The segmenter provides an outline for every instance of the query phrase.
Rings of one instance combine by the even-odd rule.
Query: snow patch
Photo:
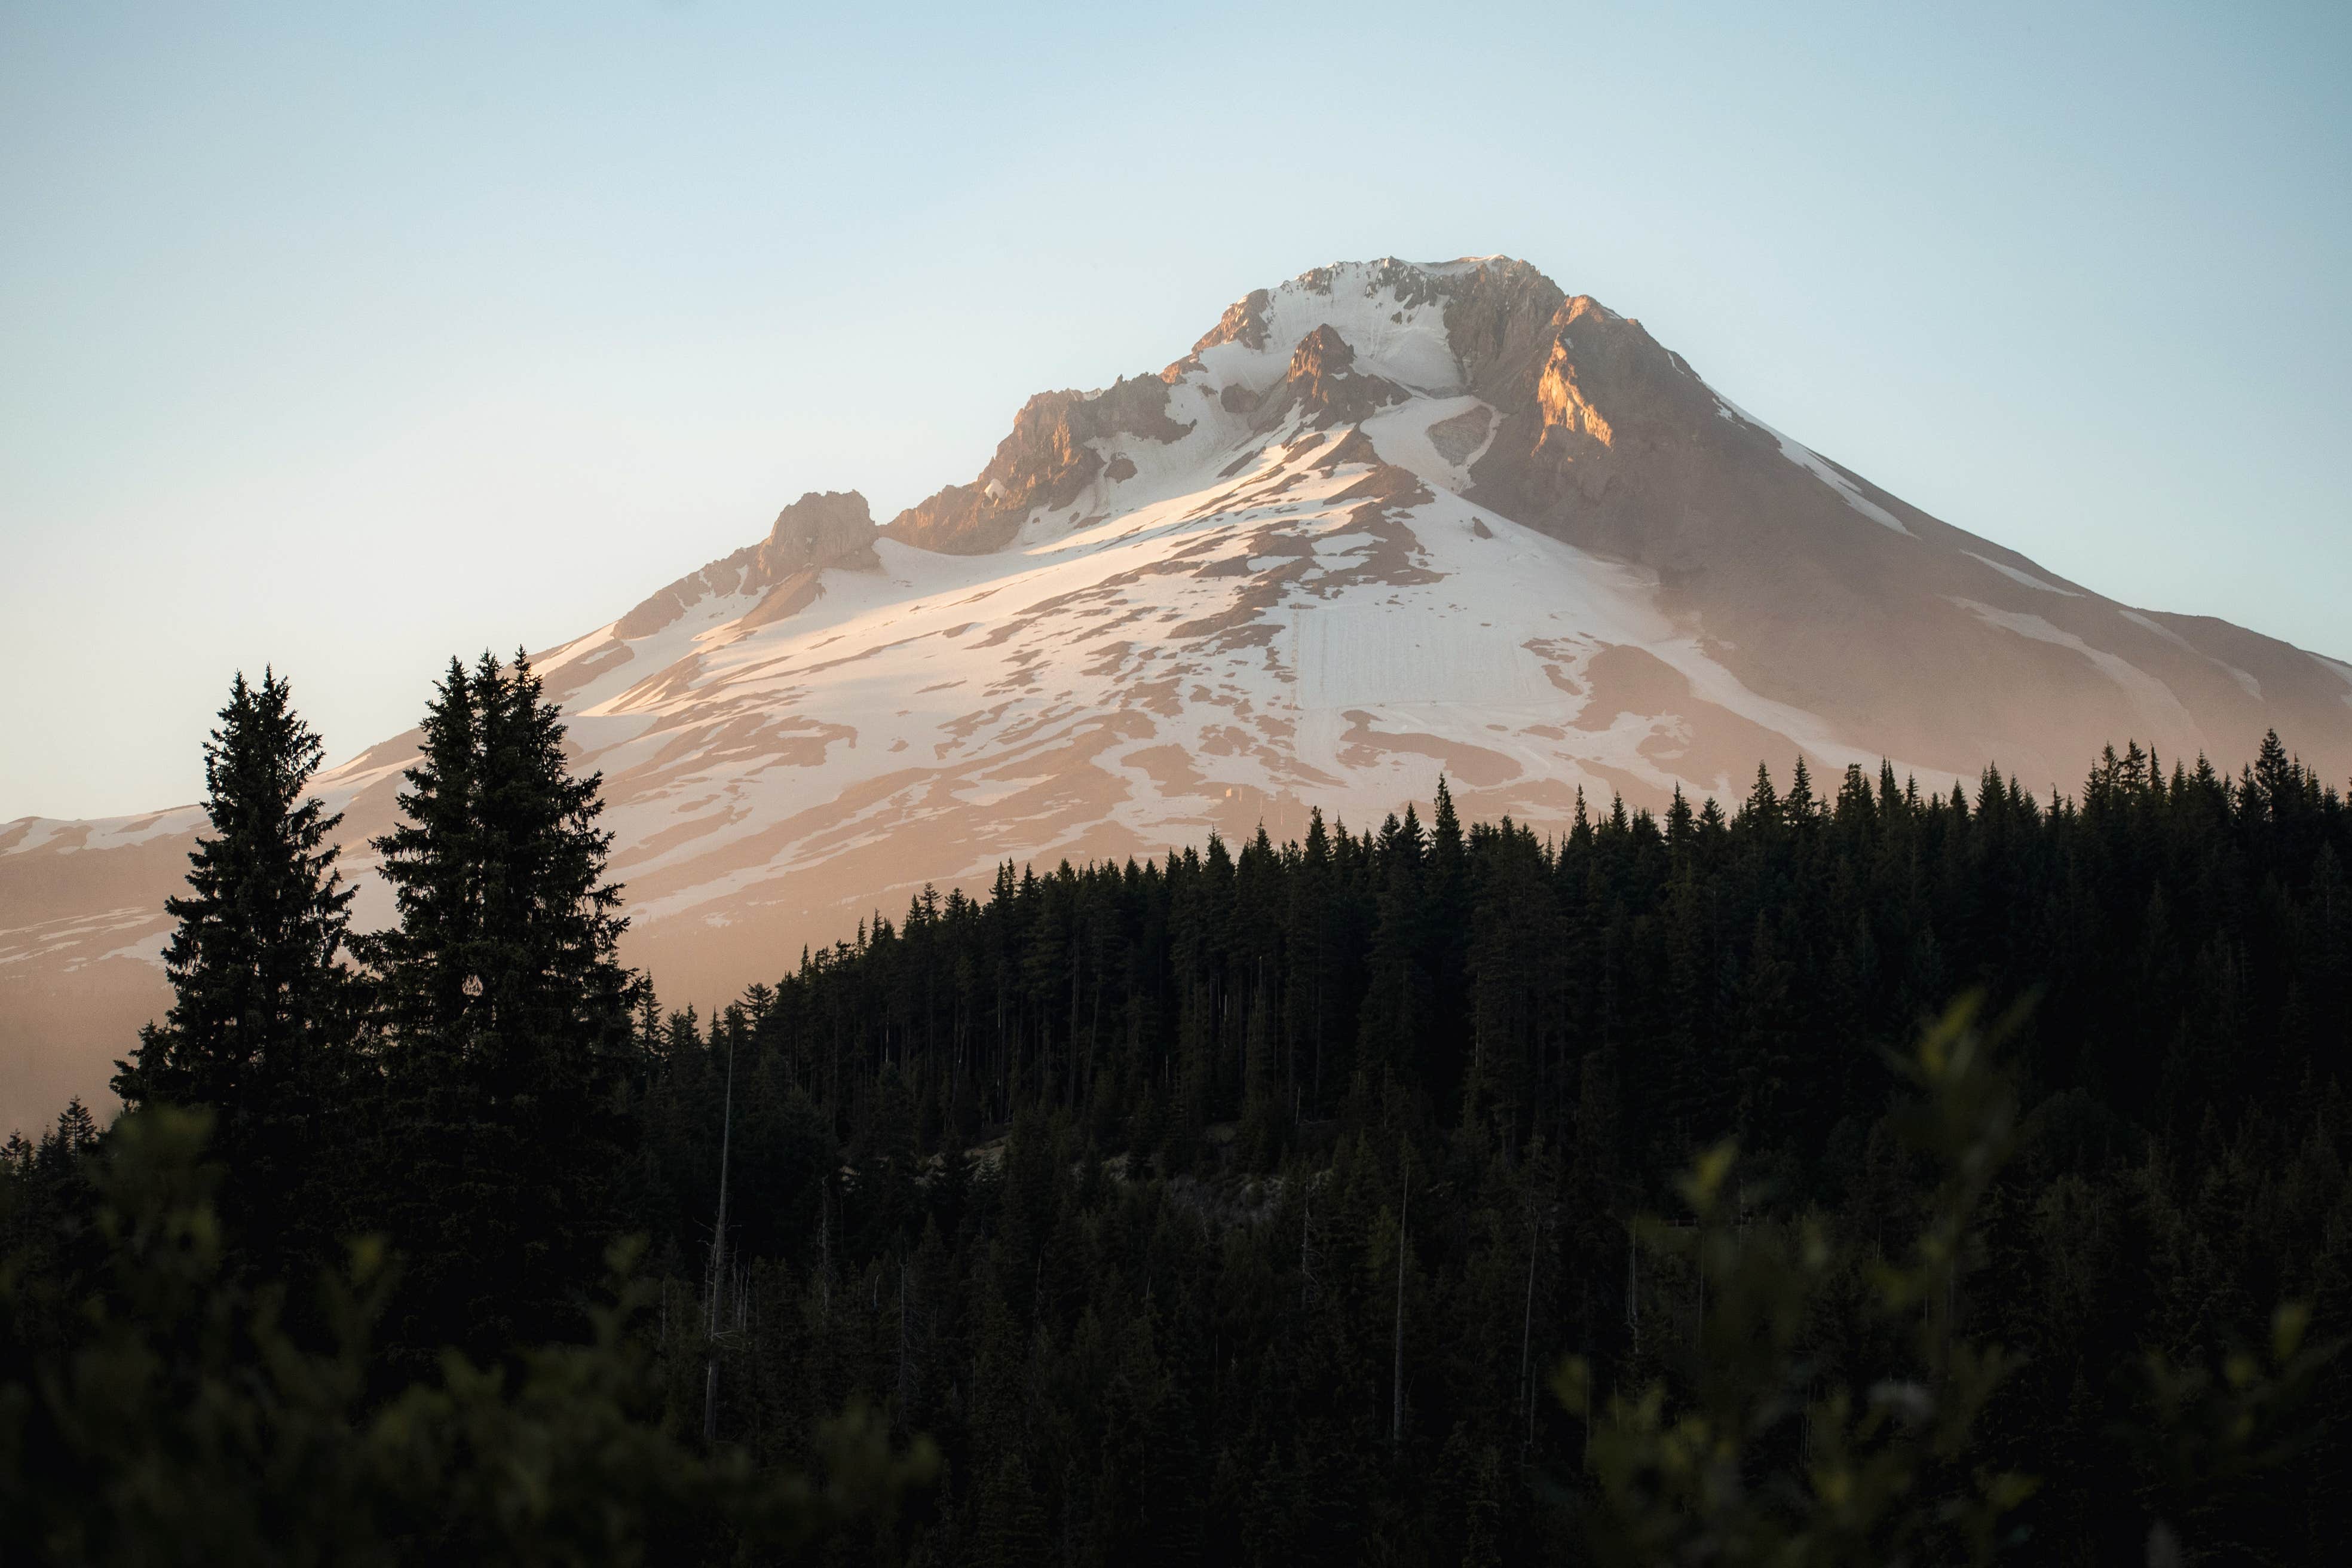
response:
[[[2262,688],[2258,679],[2251,673],[2198,647],[2183,637],[2140,612],[2126,609],[2118,612],[2126,619],[2188,652],[2214,665],[2229,675],[2243,689],[2259,701],[2262,698]]]
[[[1265,327],[1265,346],[1255,350],[1235,340],[1202,351],[1202,362],[1217,385],[1243,385],[1260,395],[1284,377],[1297,342],[1320,325],[1334,328],[1354,352],[1354,371],[1391,380],[1419,393],[1449,396],[1461,391],[1465,378],[1444,328],[1445,300],[1428,297],[1408,307],[1391,268],[1380,263],[1348,263],[1295,279],[1275,289],[1262,313]],[[1484,263],[1473,261],[1442,264],[1465,273]]]
[[[1460,491],[1470,485],[1470,470],[1491,445],[1503,421],[1490,410],[1486,433],[1477,448],[1458,464],[1449,461],[1432,442],[1428,433],[1433,426],[1489,405],[1472,395],[1440,398],[1414,398],[1383,410],[1362,422],[1361,429],[1383,460],[1408,469],[1432,486]]]
[[[1898,518],[1864,494],[1853,481],[1816,452],[1739,408],[1717,393],[1718,416],[1736,419],[1763,431],[1778,442],[1784,458],[1806,469],[1838,494],[1856,511],[1896,533],[1916,537]]]
[[[2041,616],[2003,610],[1963,597],[1950,596],[1950,602],[1992,625],[2032,639],[2063,647],[2080,655],[2124,691],[2142,715],[2153,724],[2177,727],[2178,731],[2195,735],[2201,732],[2190,714],[2165,683],[2115,654],[2093,647],[2079,637],[2056,626]]]
[[[2124,609],[2118,613],[2126,619],[2185,650],[2194,653],[2199,651],[2180,635],[2139,611]]]
[[[2352,666],[2323,655],[2312,654],[2314,658],[2324,667],[2333,671],[2345,680],[2348,686],[2352,686]],[[2347,707],[2352,707],[2352,690],[2343,694],[2342,700]]]
[[[163,837],[195,831],[204,826],[206,819],[201,806],[188,805],[162,813],[132,817],[102,819],[89,824],[89,831],[78,850],[105,850],[134,847]]]
[[[2081,597],[2079,593],[2046,581],[2032,574],[1975,552],[1962,552],[2007,578],[2027,587],[2065,597]]]
[[[1309,710],[1440,703],[1516,708],[1540,701],[1549,688],[1538,659],[1507,631],[1454,619],[1402,616],[1384,605],[1363,604],[1301,605],[1291,610],[1287,630],[1296,676],[1296,706]]]
[[[153,928],[137,942],[96,956],[152,956],[159,964],[163,944],[168,934],[169,923],[160,910],[136,906],[125,906],[88,914],[69,916],[0,931],[0,966],[44,958],[67,957],[66,969],[78,968],[92,959],[85,952],[77,952],[94,941],[110,939],[125,931]]]
[[[0,833],[23,827],[23,836],[5,847],[5,852],[11,854],[32,852],[40,848],[52,841],[73,824],[66,820],[26,816],[6,824]]]

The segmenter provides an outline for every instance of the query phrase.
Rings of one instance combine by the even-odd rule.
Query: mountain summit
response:
[[[809,493],[781,512],[769,534],[539,659],[584,765],[603,771],[633,923],[629,953],[675,1001],[720,999],[934,884],[983,884],[998,861],[1155,854],[1210,832],[1301,834],[1313,806],[1364,826],[1447,774],[1466,815],[1562,826],[1586,797],[1745,796],[1756,763],[1893,766],[1940,789],[1996,761],[2038,787],[2073,788],[2105,742],[2134,736],[2170,758],[2242,759],[2275,726],[2328,778],[2352,774],[2352,668],[2212,619],[2129,609],[1921,511],[1738,408],[1633,321],[1499,256],[1419,266],[1391,259],[1322,268],[1235,302],[1181,360],[1102,390],[1035,395],[982,470],[877,526],[857,492]],[[0,1124],[93,1091],[136,1023],[161,1010],[162,900],[183,874],[196,811],[100,822],[16,821],[0,836]],[[416,739],[383,742],[321,780],[362,876]],[[357,923],[388,921],[390,902],[368,878]]]

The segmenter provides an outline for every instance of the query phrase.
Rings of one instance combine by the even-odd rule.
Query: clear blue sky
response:
[[[803,489],[859,487],[882,515],[979,468],[1029,392],[1157,369],[1245,291],[1334,258],[1508,252],[1643,321],[1730,398],[1915,502],[2131,604],[2213,614],[2352,658],[2352,5],[1912,5],[782,7],[707,4],[231,7],[10,0],[0,19],[0,816],[126,812],[195,797],[199,742],[234,668],[276,661],[340,758],[408,724],[449,652],[559,642],[744,542]]]

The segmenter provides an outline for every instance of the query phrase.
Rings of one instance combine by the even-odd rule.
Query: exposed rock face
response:
[[[2010,759],[2053,763],[2102,728],[2164,729],[2189,749],[2214,744],[2215,731],[2176,724],[2186,710],[2143,689],[2116,718],[2117,688],[2089,651],[2138,638],[2139,628],[2088,597],[2053,584],[2026,614],[2032,630],[1987,640],[1988,630],[2007,629],[1980,612],[1987,559],[2000,554],[1755,421],[1716,394],[1681,356],[1663,347],[1639,324],[1585,297],[1561,298],[1541,317],[1550,293],[1536,279],[1503,274],[1457,298],[1448,325],[1473,386],[1498,411],[1500,425],[1473,470],[1467,498],[1577,546],[1655,572],[1666,607],[1699,624],[1739,678],[1761,694],[1815,712],[1853,714],[1894,755],[1946,756],[1962,737]],[[2014,679],[1954,679],[1957,669],[1990,675],[1985,658],[2029,667]],[[2212,664],[2180,670],[2178,679],[2200,689],[2231,678]],[[2232,750],[2249,750],[2257,733],[2240,727]],[[2126,661],[2164,657],[2138,648]]]
[[[1479,319],[1473,329],[1502,340],[1477,382],[1502,416],[1502,426],[1474,471],[1480,500],[1568,537],[1607,545],[1612,552],[1669,571],[1687,565],[1686,509],[1680,504],[1681,476],[1689,465],[1779,455],[1774,443],[1759,444],[1753,428],[1721,416],[1725,405],[1679,357],[1662,348],[1637,322],[1617,315],[1588,297],[1561,300],[1540,327],[1532,325],[1543,294],[1529,289],[1518,294],[1525,315]],[[1672,487],[1635,486],[1641,499],[1603,511],[1600,505],[1626,474],[1639,469],[1646,479],[1669,468],[1679,476]]]
[[[1266,341],[1264,314],[1273,297],[1270,290],[1257,289],[1226,309],[1217,324],[1196,342],[1190,354],[1162,369],[1160,379],[1171,384],[1202,369],[1202,355],[1204,351],[1227,342],[1237,342],[1253,351],[1264,348]]]
[[[748,629],[779,621],[804,608],[821,594],[821,574],[826,570],[878,570],[880,563],[873,544],[877,533],[864,496],[856,492],[809,492],[780,512],[766,541],[758,546],[746,588],[761,591],[761,601],[738,624]]]
[[[803,496],[759,542],[672,584],[619,619],[540,657],[582,765],[602,770],[632,922],[625,950],[673,1003],[719,1004],[931,884],[982,886],[999,860],[1153,855],[1208,833],[1298,835],[1312,806],[1364,826],[1447,773],[1465,813],[1559,829],[1577,798],[1743,795],[1758,761],[1893,766],[1942,790],[1997,760],[2037,790],[2074,786],[2108,740],[2235,763],[2273,725],[2326,777],[2352,776],[2352,667],[2211,620],[2126,608],[1913,508],[1736,408],[1640,326],[1505,258],[1414,266],[1392,259],[1326,268],[1243,300],[1160,375],[1032,399],[984,470],[876,530],[856,493]],[[156,955],[198,815],[192,809],[108,822],[0,824],[0,1129],[52,1116],[68,1092],[98,1098],[134,1026],[166,1005]],[[320,779],[352,853],[391,825],[415,736],[394,737]],[[390,897],[360,861],[360,927],[389,921]]]
[[[1386,405],[1405,401],[1410,395],[1393,381],[1356,371],[1354,351],[1334,328],[1324,323],[1301,339],[1294,351],[1285,380],[1269,393],[1252,421],[1258,429],[1276,429],[1302,414],[1315,429],[1327,429],[1340,424],[1358,424]]]
[[[779,512],[768,538],[757,547],[756,565],[764,582],[773,583],[809,568],[874,569],[880,565],[873,546],[877,532],[866,499],[856,490],[839,492],[808,492]]]
[[[1462,414],[1433,422],[1427,428],[1426,435],[1432,446],[1446,462],[1458,466],[1469,462],[1482,450],[1494,426],[1494,410],[1482,404],[1475,405]]]
[[[625,641],[646,637],[669,626],[709,597],[758,595],[749,625],[765,625],[794,613],[814,600],[819,591],[819,574],[824,569],[874,570],[880,564],[872,546],[877,531],[865,497],[853,490],[843,492],[809,492],[780,511],[765,542],[735,552],[662,589],[633,609],[616,624],[615,634]]]
[[[952,485],[902,512],[883,531],[887,536],[927,549],[958,554],[985,553],[1005,547],[1034,511],[1055,512],[1070,507],[1105,467],[1104,458],[1091,444],[1098,438],[1131,435],[1164,443],[1179,440],[1192,427],[1171,421],[1168,414],[1169,384],[1156,378],[1122,379],[1110,389],[1090,395],[1067,390],[1032,396],[1014,419],[1013,428],[977,479],[967,485]]]
[[[1514,407],[1540,370],[1555,341],[1550,330],[1566,297],[1557,285],[1530,265],[1507,258],[1497,258],[1448,281],[1444,318],[1448,341],[1470,392],[1496,407]]]

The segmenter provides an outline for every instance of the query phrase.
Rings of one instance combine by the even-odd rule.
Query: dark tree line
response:
[[[2150,1420],[2149,1352],[2191,1366],[2266,1336],[2276,1302],[2308,1300],[2322,1335],[2352,1324],[2352,1111],[2342,1084],[2352,1045],[2352,810],[2272,741],[2240,775],[2110,752],[2074,799],[2035,800],[1998,772],[1947,796],[1853,769],[1824,797],[1800,762],[1784,791],[1764,771],[1734,813],[1677,799],[1662,818],[1616,803],[1553,839],[1508,822],[1464,828],[1446,796],[1360,836],[1316,818],[1303,842],[1191,849],[1158,863],[1001,872],[985,899],[927,894],[709,1019],[648,1024],[639,1203],[685,1300],[709,1240],[725,1064],[733,1068],[738,1331],[721,1346],[723,1429],[783,1455],[813,1414],[863,1394],[938,1438],[950,1461],[936,1522],[943,1561],[1509,1562],[1583,1549],[1578,1484],[1591,1434],[1547,1393],[1561,1352],[1584,1354],[1601,1388],[1688,1387],[1706,1286],[1695,1262],[1633,1246],[1633,1215],[1682,1210],[1675,1183],[1697,1148],[1736,1138],[1740,1225],[1816,1217],[1880,1258],[1910,1245],[1935,1163],[1903,1139],[1901,1054],[1952,996],[1981,992],[1990,1016],[2029,1003],[2002,1047],[2022,1120],[1948,1302],[1955,1330],[2023,1357],[1975,1423],[1980,1452],[2041,1481],[2005,1550],[2021,1562],[2131,1559],[2180,1489],[2119,1430]],[[2347,1527],[2342,1429],[2333,1425],[2198,1517],[2212,1549],[2303,1561]],[[1860,1376],[1898,1358],[1859,1314],[1866,1263],[1802,1344],[1817,1377]]]
[[[2272,740],[2239,775],[2110,752],[2074,799],[2037,800],[1990,768],[1971,797],[1852,770],[1823,797],[1800,761],[1784,792],[1762,768],[1746,802],[1585,813],[1561,836],[1458,821],[1448,795],[1360,835],[1317,817],[1300,843],[1208,844],[1154,863],[1001,871],[984,898],[928,893],[707,1019],[662,1009],[615,956],[623,924],[593,781],[564,767],[560,719],[526,665],[451,666],[381,857],[400,922],[354,934],[309,782],[318,750],[278,681],[236,686],[207,758],[212,815],[169,958],[178,1002],[122,1068],[132,1119],[104,1134],[79,1107],[43,1142],[9,1146],[0,1219],[0,1463],[32,1498],[121,1468],[44,1367],[191,1366],[237,1388],[298,1350],[358,1382],[309,1421],[342,1433],[417,1405],[477,1433],[541,1397],[562,1411],[514,1440],[565,1454],[562,1433],[635,1434],[527,1496],[641,1499],[602,1548],[502,1549],[518,1560],[604,1561],[615,1539],[692,1562],[782,1538],[761,1485],[839,1458],[822,1423],[849,1406],[938,1444],[939,1482],[897,1526],[835,1532],[824,1553],[942,1563],[1493,1563],[1554,1560],[1883,1561],[1894,1548],[2022,1561],[2313,1561],[2348,1532],[2343,1373],[2325,1348],[2352,1322],[2352,1112],[2342,1084],[2352,1040],[2352,809]],[[400,1511],[471,1473],[439,1449],[437,1465],[373,1480],[393,1555],[491,1548]],[[210,1119],[211,1198],[141,1199],[190,1136],[169,1105]],[[605,1244],[644,1237],[635,1316],[614,1314]],[[199,1310],[256,1326],[247,1352],[152,1329]],[[129,1283],[154,1268],[192,1282],[167,1313]],[[194,1237],[166,1268],[125,1236]],[[895,1484],[869,1425],[859,1472]]]

